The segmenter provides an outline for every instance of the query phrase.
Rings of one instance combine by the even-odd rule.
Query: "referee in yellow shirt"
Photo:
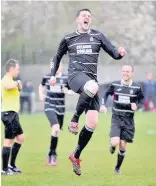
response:
[[[11,59],[7,61],[5,65],[6,73],[2,79],[1,83],[2,99],[2,106],[1,119],[5,127],[5,137],[3,146],[2,151],[2,168],[1,175],[10,175],[19,174],[22,172],[16,167],[15,163],[17,155],[24,140],[24,136],[22,128],[20,124],[19,119],[18,113],[20,108],[20,90],[22,89],[22,85],[20,80],[15,81],[14,79],[16,79],[19,73],[19,65],[17,60]],[[10,165],[8,165],[9,161],[9,157],[10,159]],[[15,137],[17,139],[14,141]]]

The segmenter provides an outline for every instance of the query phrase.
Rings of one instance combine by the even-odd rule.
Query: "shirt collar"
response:
[[[85,33],[89,34],[91,31],[89,28],[88,32],[84,33],[80,33],[77,29],[76,32],[76,34],[80,35],[83,34],[87,34]]]
[[[126,84],[124,80],[121,80],[121,85],[124,86],[131,86],[133,82],[132,79],[129,84]]]

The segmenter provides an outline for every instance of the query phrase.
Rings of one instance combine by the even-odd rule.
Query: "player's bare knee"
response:
[[[120,140],[119,137],[114,137],[112,138],[111,138],[110,142],[112,146],[116,147],[117,146],[120,144]]]
[[[88,122],[87,125],[89,128],[95,129],[97,127],[97,123],[95,122]]]
[[[24,134],[20,134],[22,135],[18,135],[16,138],[16,142],[20,144],[22,144],[24,141]]]
[[[4,139],[4,141],[3,145],[6,147],[11,147],[13,143],[13,139]]]
[[[88,127],[94,129],[97,127],[98,123],[98,111],[94,110],[89,110],[86,115],[86,122]]]
[[[93,80],[89,80],[89,82],[88,80],[84,86],[84,90],[88,96],[92,97],[96,96],[95,95],[98,91],[99,87],[97,83],[98,82],[96,82]]]
[[[55,124],[57,125],[53,125],[52,130],[52,136],[57,137],[58,137],[60,132],[60,128],[59,124]]]
[[[126,142],[122,140],[121,140],[119,145],[119,149],[122,151],[125,151],[126,150],[127,142]]]

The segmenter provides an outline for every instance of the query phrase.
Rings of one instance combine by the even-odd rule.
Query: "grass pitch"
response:
[[[29,115],[21,116],[21,121],[25,134],[25,142],[18,157],[17,164],[23,172],[21,175],[11,176],[2,176],[2,186],[156,186],[156,113],[137,113],[135,117],[136,125],[135,144],[129,144],[128,147],[126,156],[122,168],[122,175],[114,175],[114,167],[116,163],[116,154],[112,155],[109,152],[109,139],[108,134],[109,134],[111,114],[103,115],[105,114],[100,114],[99,123],[98,127],[95,132],[92,139],[85,150],[83,152],[81,156],[82,162],[82,175],[79,177],[72,172],[72,166],[68,159],[68,155],[73,151],[77,143],[78,137],[67,132],[67,127],[71,117],[71,113],[66,113],[64,128],[60,135],[58,150],[58,165],[55,167],[48,167],[45,162],[45,158],[49,148],[50,136],[51,128],[50,130],[49,124],[46,118],[43,114]],[[84,115],[80,118],[83,125],[85,121]],[[3,138],[3,126],[2,124],[2,140]]]

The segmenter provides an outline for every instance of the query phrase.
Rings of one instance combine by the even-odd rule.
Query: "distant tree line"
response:
[[[108,1],[86,2],[65,2],[57,1],[59,2],[41,1],[2,1],[2,11],[1,15],[2,29],[2,63],[10,57],[14,57],[20,60],[22,64],[31,63],[49,63],[49,61],[56,51],[58,45],[61,38],[66,34],[74,31],[76,26],[75,21],[76,12],[80,9],[86,7],[91,9],[93,18],[92,19],[92,28],[103,31],[115,45],[123,45],[127,50],[129,55],[124,60],[129,63],[145,64],[144,63],[156,64],[156,2],[152,1],[138,2],[131,1],[119,2]],[[105,63],[111,63],[112,59],[106,55],[101,56],[102,61],[104,59]]]

